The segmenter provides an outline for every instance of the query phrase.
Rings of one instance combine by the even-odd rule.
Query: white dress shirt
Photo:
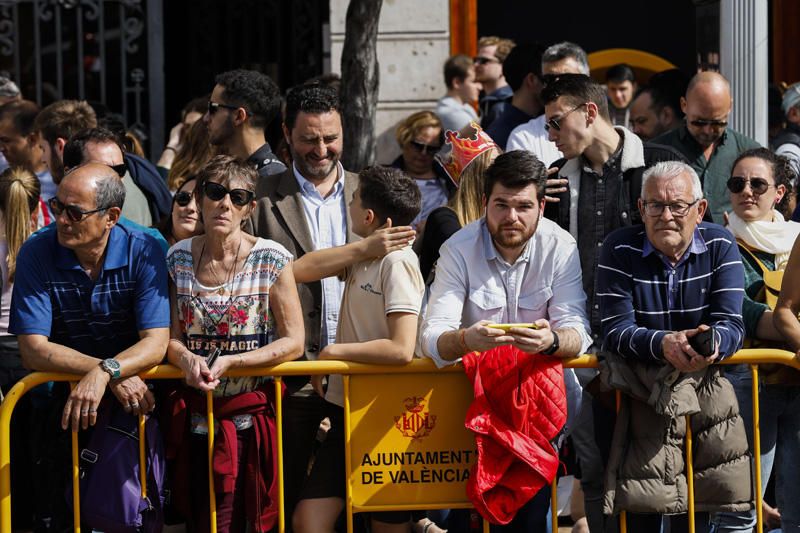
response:
[[[300,174],[297,168],[293,163],[293,172],[300,188],[305,215],[315,251],[346,244],[347,236],[347,208],[344,197],[344,170],[340,163],[337,168],[338,179],[333,189],[324,199],[314,185]],[[327,345],[335,342],[339,313],[345,283],[335,276],[322,279],[322,318],[321,323],[320,350]]]

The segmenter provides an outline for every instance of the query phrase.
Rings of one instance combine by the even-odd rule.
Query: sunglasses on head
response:
[[[441,149],[441,145],[428,145],[417,141],[411,140],[410,144],[416,151],[420,153],[432,155],[436,153]]]
[[[242,106],[237,106],[231,105],[215,102],[209,101],[207,105],[207,111],[209,115],[213,115],[221,108],[232,110],[238,109]]]
[[[234,189],[230,190],[223,186],[217,183],[208,181],[204,185],[203,190],[206,197],[213,201],[221,201],[226,195],[230,195],[231,201],[234,205],[241,207],[245,206],[254,199],[254,192],[244,189]]]
[[[86,217],[95,213],[107,210],[110,206],[101,207],[93,210],[83,210],[79,207],[75,205],[66,205],[56,197],[53,197],[47,201],[48,206],[55,216],[60,216],[64,211],[71,222],[81,222]]]
[[[756,195],[764,194],[772,185],[765,179],[756,177],[748,179],[740,176],[732,176],[727,182],[727,187],[730,192],[738,194],[743,191],[747,183],[749,182],[752,193]]]
[[[552,118],[546,121],[545,126],[544,125],[546,132],[553,128],[556,132],[561,130],[561,126],[560,122],[564,120],[565,118],[576,110],[586,105],[586,103],[582,103],[563,114],[561,117],[556,118]]]
[[[180,191],[175,194],[173,198],[175,203],[181,207],[185,207],[191,202],[192,198],[192,193],[185,191]]]

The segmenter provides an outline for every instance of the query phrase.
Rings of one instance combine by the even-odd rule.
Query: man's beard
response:
[[[515,224],[510,225],[505,224],[496,228],[489,228],[490,235],[497,246],[508,249],[523,246],[528,242],[533,235],[536,229],[536,225],[530,228],[526,231],[521,225]],[[509,227],[515,227],[521,231],[511,234],[506,234],[501,231]]]
[[[330,164],[323,167],[309,165],[309,158],[312,158],[311,154],[304,156],[300,156],[290,145],[290,150],[293,161],[301,175],[307,179],[313,179],[322,180],[331,174],[335,169],[339,161],[339,154],[334,155],[328,152],[328,156],[330,159]]]

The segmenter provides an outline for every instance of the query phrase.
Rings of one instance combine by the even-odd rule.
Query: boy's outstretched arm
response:
[[[327,345],[319,354],[319,360],[341,360],[372,364],[395,364],[400,365],[409,363],[413,357],[416,341],[418,315],[413,313],[397,312],[386,315],[389,331],[389,338],[373,340],[361,343],[340,343]]]
[[[414,237],[416,233],[410,226],[391,227],[390,219],[383,228],[379,229],[364,239],[341,246],[308,252],[294,261],[294,275],[297,283],[307,283],[320,280],[324,278],[337,275],[351,265],[357,262],[374,257],[381,257],[393,251],[401,249],[407,245]]]

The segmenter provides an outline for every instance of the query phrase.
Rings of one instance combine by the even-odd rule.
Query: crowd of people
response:
[[[566,438],[574,449],[585,512],[574,532],[616,533],[618,512],[628,512],[628,532],[688,531],[684,438],[690,428],[694,435],[696,531],[751,532],[756,520],[754,491],[776,487],[763,509],[768,525],[800,531],[796,450],[800,449],[797,371],[766,366],[754,390],[749,367],[714,365],[746,346],[781,347],[800,353],[800,227],[796,197],[800,152],[800,83],[783,93],[784,126],[768,148],[729,127],[731,86],[720,73],[665,71],[643,81],[624,63],[608,69],[602,84],[591,77],[587,55],[576,43],[561,42],[544,49],[493,36],[479,39],[476,57],[455,55],[443,65],[447,92],[434,109],[414,112],[396,126],[400,155],[391,165],[347,170],[341,163],[344,135],[336,80],[316,79],[282,92],[266,74],[239,69],[218,74],[209,94],[188,102],[154,165],[113,117],[83,101],[60,100],[41,109],[7,79],[0,79],[0,384],[4,393],[30,370],[80,375],[76,387],[48,383],[33,390],[14,413],[12,458],[15,526],[40,532],[62,531],[72,523],[68,486],[70,432],[79,432],[81,466],[104,465],[91,450],[118,421],[148,414],[149,450],[169,460],[167,470],[152,468],[147,505],[136,501],[133,524],[112,513],[82,512],[86,527],[104,531],[184,522],[190,532],[209,532],[207,391],[212,393],[216,420],[212,456],[217,530],[270,532],[278,522],[277,470],[284,469],[284,512],[291,531],[313,533],[341,529],[345,497],[343,385],[341,376],[285,377],[282,395],[284,462],[277,464],[274,383],[246,371],[297,359],[400,365],[424,356],[440,367],[463,361],[477,395],[466,424],[480,438],[502,440],[510,455],[523,459],[525,474],[504,470],[482,445],[467,493],[496,532],[547,532],[551,477]],[[361,526],[375,532],[471,531],[469,512],[413,511],[370,513]],[[761,400],[762,487],[752,487],[753,389]],[[155,387],[137,375],[165,361],[180,369],[183,381]],[[599,369],[561,370],[560,359],[596,353]],[[272,121],[280,121],[282,135],[273,148],[266,139]],[[82,505],[104,507],[91,494]]]

